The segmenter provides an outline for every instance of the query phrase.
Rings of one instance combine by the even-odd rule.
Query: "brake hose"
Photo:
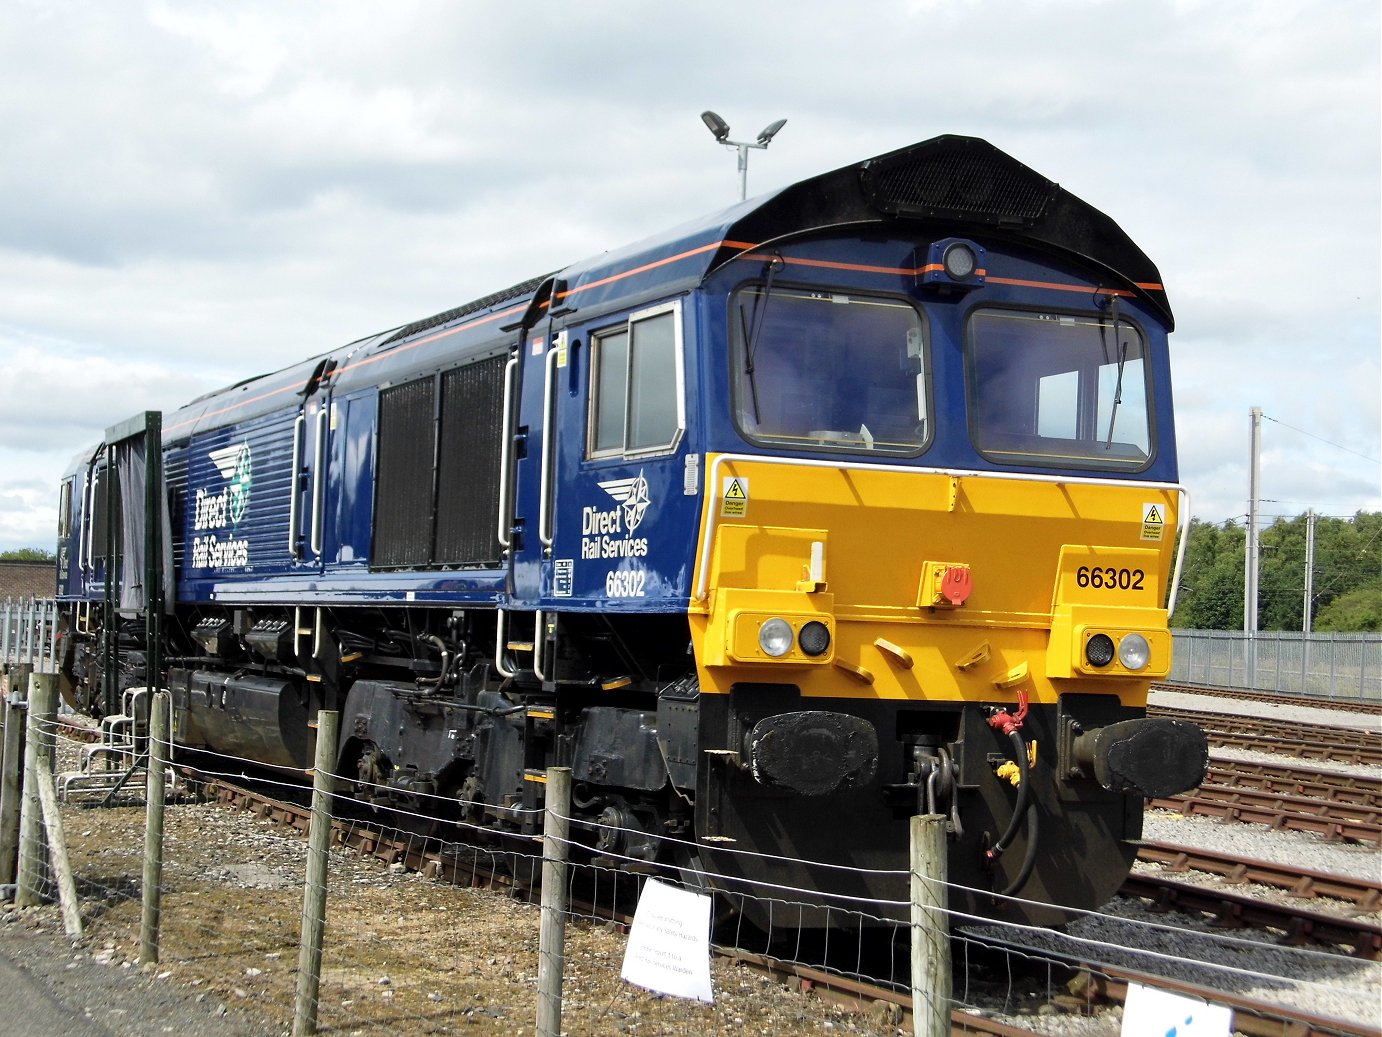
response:
[[[1028,882],[1035,863],[1038,838],[1038,815],[1035,802],[1030,802],[1026,810],[1027,822],[1027,844],[1022,865],[1014,879],[999,895],[1004,896],[1013,896]]]
[[[1016,877],[1000,895],[1011,895],[1027,883],[1035,863],[1038,826],[1035,804],[1030,795],[1030,766],[1027,746],[1020,732],[1029,708],[1028,696],[1024,688],[1018,691],[1018,708],[1015,714],[1010,714],[1005,710],[994,713],[988,720],[990,726],[1006,734],[1013,746],[1019,773],[1017,800],[1005,831],[992,847],[985,851],[985,857],[992,864],[1007,850],[1025,820],[1027,830],[1027,844],[1023,862]]]
[[[1013,745],[1019,770],[1018,796],[1006,829],[1002,835],[986,853],[986,857],[991,861],[996,861],[1009,847],[1024,819],[1030,796],[1030,769],[1025,741],[1018,730],[1014,729],[1007,734]]]

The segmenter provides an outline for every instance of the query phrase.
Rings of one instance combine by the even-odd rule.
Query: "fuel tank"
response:
[[[311,758],[308,700],[306,689],[296,679],[199,671],[183,671],[172,679],[176,705],[184,710],[185,725],[178,739],[188,745],[202,745],[216,752],[274,766],[306,769]]]

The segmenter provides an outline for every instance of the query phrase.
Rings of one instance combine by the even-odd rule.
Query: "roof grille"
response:
[[[955,218],[999,224],[1030,224],[1041,218],[1060,187],[982,141],[960,138],[944,138],[867,163],[862,172],[862,186],[871,203],[882,212],[909,217]]]
[[[550,274],[534,278],[445,312],[415,322],[400,329],[382,343],[381,347],[448,324],[461,318],[509,301],[531,296]]]

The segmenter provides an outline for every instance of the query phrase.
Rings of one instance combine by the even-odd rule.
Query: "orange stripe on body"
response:
[[[754,252],[760,244],[725,239],[701,246],[562,291],[556,301],[563,301],[581,292],[600,287],[689,258],[726,247],[743,250],[739,258],[762,260],[781,258],[786,264],[825,269],[903,276],[912,276],[942,270],[941,264],[929,264],[921,268],[891,267],[794,257],[780,257]],[[375,363],[387,355],[393,355],[431,343],[453,334],[519,313],[526,305],[471,319],[447,329],[387,351],[362,358],[332,372],[332,377]],[[1093,289],[1086,285],[987,276],[985,271],[979,270],[989,283],[1070,292],[1096,292],[1132,297],[1133,293],[1124,289],[1101,288]],[[287,392],[297,392],[298,386],[288,385],[197,416],[164,430],[171,431],[207,418],[215,417],[252,403]],[[1165,291],[1162,283],[1138,282],[1135,287],[1149,291]]]

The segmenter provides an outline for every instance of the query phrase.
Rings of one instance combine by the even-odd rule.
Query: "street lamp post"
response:
[[[726,122],[715,112],[707,110],[701,114],[702,120],[718,142],[727,147],[738,148],[738,168],[740,176],[741,201],[746,198],[747,182],[748,150],[752,148],[757,149],[766,149],[773,138],[786,123],[787,119],[778,119],[767,126],[758,134],[756,142],[741,142],[728,139],[730,128]]]

